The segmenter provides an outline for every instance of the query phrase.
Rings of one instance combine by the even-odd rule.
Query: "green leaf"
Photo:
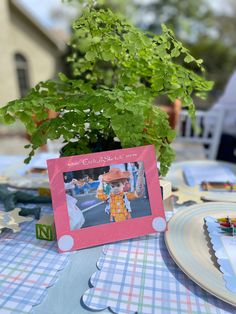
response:
[[[174,48],[171,52],[171,57],[178,57],[180,54],[180,52],[178,48]]]
[[[3,118],[5,123],[8,124],[13,124],[11,123],[15,122],[15,120],[13,116],[7,113],[7,115],[6,113],[4,117]]]
[[[61,72],[59,74],[58,72],[58,77],[59,77],[61,81],[66,82],[70,81],[69,80],[65,74]]]
[[[26,123],[30,120],[32,120],[32,116],[28,114],[27,114],[24,112],[18,112],[17,115],[22,122],[25,123]]]
[[[194,59],[191,55],[187,55],[184,59],[185,62],[188,63],[192,62]]]
[[[96,52],[92,51],[87,51],[85,55],[85,58],[89,61],[94,61],[96,57]]]
[[[114,57],[111,51],[107,50],[109,51],[103,51],[102,53],[102,57],[104,60],[105,61],[109,61],[114,59]]]
[[[172,129],[169,129],[167,133],[167,138],[169,143],[170,143],[175,139],[176,135],[176,131]]]

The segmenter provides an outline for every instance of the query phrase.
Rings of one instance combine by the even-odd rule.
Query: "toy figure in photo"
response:
[[[85,220],[84,216],[82,212],[76,204],[77,204],[78,200],[74,197],[69,194],[68,195],[69,190],[73,190],[78,183],[78,180],[74,179],[71,180],[73,181],[66,183],[64,183],[66,192],[66,195],[67,207],[70,220],[70,226],[71,230],[80,229],[83,225],[85,221]]]
[[[143,164],[141,161],[139,164],[137,183],[136,188],[134,192],[124,192],[125,184],[130,176],[130,171],[123,171],[118,168],[112,168],[109,172],[99,176],[100,184],[97,190],[97,198],[107,202],[107,205],[105,209],[105,212],[110,215],[110,221],[116,221],[114,222],[124,221],[131,218],[131,210],[130,201],[143,196],[144,184],[143,186],[144,179],[144,175]],[[108,195],[104,192],[103,185],[103,181],[110,186],[110,194]]]

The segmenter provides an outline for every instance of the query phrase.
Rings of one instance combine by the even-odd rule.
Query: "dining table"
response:
[[[168,250],[165,241],[165,237],[163,233],[149,235],[142,237],[117,242],[66,253],[58,253],[56,241],[48,241],[36,239],[35,234],[35,225],[37,221],[33,217],[32,220],[23,222],[20,226],[21,231],[14,233],[10,230],[3,230],[0,237],[0,313],[69,314],[76,314],[91,313],[95,311],[102,313],[124,313],[157,314],[202,313],[207,314],[236,313],[236,307],[209,293],[195,282],[176,264]],[[10,176],[14,178],[14,182],[25,177],[24,156],[10,155],[1,155],[0,160],[0,181]],[[176,162],[172,166],[166,178],[176,187],[185,184],[181,171],[186,162]],[[173,211],[166,210],[166,219],[169,220],[178,211],[187,211],[189,204],[173,204]],[[53,214],[52,204],[42,204],[42,213]],[[211,163],[211,161],[200,160],[196,161],[187,161],[190,165],[196,163]],[[235,165],[230,168],[236,173]],[[4,210],[1,201],[0,210]]]

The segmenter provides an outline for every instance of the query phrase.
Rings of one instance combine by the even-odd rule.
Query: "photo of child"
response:
[[[146,180],[143,162],[131,162],[133,163],[115,164],[105,167],[101,167],[64,173],[64,181],[67,198],[67,205],[71,230],[89,227],[102,224],[121,222],[126,220],[151,215],[151,211],[146,184]]]
[[[134,192],[125,192],[125,186],[132,174],[128,171],[123,171],[118,168],[112,168],[109,172],[99,176],[100,182],[97,191],[97,198],[104,201],[108,202],[108,203],[105,209],[105,212],[110,215],[110,221],[113,222],[113,221],[117,222],[126,220],[131,218],[131,211],[130,201],[135,199],[141,197],[143,192],[143,185],[144,173],[141,162],[138,173],[138,178],[139,184],[137,188]],[[110,186],[110,191],[109,195],[103,191],[103,182]]]

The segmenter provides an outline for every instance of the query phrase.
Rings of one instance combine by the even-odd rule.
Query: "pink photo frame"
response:
[[[59,252],[65,252],[130,238],[141,236],[151,233],[166,231],[166,223],[159,182],[154,145],[147,145],[138,147],[80,155],[47,160],[50,185]],[[137,165],[135,173],[138,173],[138,184],[136,181],[136,189],[132,192],[122,192],[123,198],[131,195],[143,195],[134,201],[136,205],[134,210],[130,209],[126,220],[119,221],[119,215],[111,214],[113,210],[109,196],[106,201],[96,200],[98,196],[98,190],[105,195],[111,195],[100,189],[106,177],[108,178],[111,172],[118,171],[118,173],[128,174],[129,189],[131,189],[130,171],[118,169],[120,165],[127,167]],[[71,179],[72,181],[66,183],[66,179],[69,175],[78,177],[90,171],[96,172],[95,177],[86,185],[90,187],[98,185],[97,189],[92,192],[75,192],[76,188],[82,189],[78,182],[82,180],[83,187],[87,179]],[[78,227],[77,221],[71,220],[70,203],[78,216],[78,221],[82,219],[83,227]],[[96,217],[102,221],[100,216],[105,217],[105,211],[110,220],[98,223]],[[106,180],[105,184],[110,189],[114,188],[112,184]],[[75,184],[73,189],[67,191],[66,187]],[[144,179],[139,179],[140,172],[141,174],[143,168]],[[105,204],[103,203],[108,203],[109,210],[104,210]],[[146,195],[144,196],[144,192],[136,193],[141,186],[140,192],[146,190]],[[85,203],[87,207],[85,209],[81,208]],[[69,194],[69,192],[78,193],[80,194]],[[111,169],[104,172],[106,168]]]

